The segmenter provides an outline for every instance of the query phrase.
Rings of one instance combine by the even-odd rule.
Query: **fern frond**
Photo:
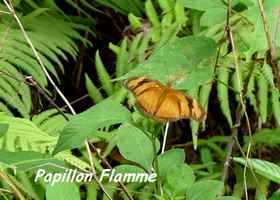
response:
[[[36,125],[43,131],[47,133],[52,136],[58,136],[59,132],[62,131],[63,128],[66,122],[67,122],[65,118],[55,109],[50,109],[32,117],[32,122]],[[69,115],[65,113],[67,116]],[[71,116],[70,114],[69,117]]]
[[[278,126],[279,128],[280,126],[280,98],[278,89],[272,88],[271,89],[271,96],[272,112],[273,114],[275,119]]]
[[[209,97],[211,92],[212,86],[212,82],[209,83],[201,86],[199,93],[199,101],[202,106],[207,114],[208,111],[208,109]],[[203,128],[205,128],[205,120],[203,123]]]
[[[256,112],[258,112],[257,103],[256,97],[255,93],[256,95],[255,89],[256,91],[255,84],[255,77],[253,74],[252,77],[251,75],[248,83],[246,96],[249,100],[250,103],[253,107]]]
[[[0,121],[3,123],[9,124],[9,128],[7,133],[6,133],[4,137],[0,138],[0,142],[2,139],[2,143],[3,145],[1,148],[12,152],[20,150],[31,151],[31,150],[39,152],[44,153],[48,151],[50,147],[55,145],[57,138],[53,137],[42,131],[30,121],[26,119],[20,118],[10,117],[4,114],[5,113],[0,113]]]
[[[233,125],[230,108],[229,103],[228,87],[223,84],[228,84],[229,82],[229,71],[227,68],[223,67],[219,67],[217,70],[218,74],[218,78],[219,82],[217,84],[217,89],[218,97],[220,104],[221,109],[228,122],[230,127],[234,126]]]
[[[0,145],[1,149],[3,149],[14,152],[17,151],[34,151],[42,153],[48,153],[52,150],[55,145],[57,141],[58,137],[51,136],[45,132],[41,130],[33,123],[29,120],[20,118],[10,117],[3,113],[0,113],[0,119],[1,123],[9,124],[9,128],[7,133],[2,137],[0,139]],[[54,157],[63,160],[76,167],[80,169],[89,169],[89,165],[83,161],[73,155],[70,152],[66,151],[58,154]],[[51,110],[42,115],[46,116],[54,112]],[[40,118],[42,117],[37,117]],[[38,120],[41,121],[43,120]]]
[[[103,100],[103,97],[98,88],[96,87],[87,74],[85,74],[85,84],[89,97],[96,103],[101,102],[99,101]]]
[[[103,88],[107,94],[108,96],[113,94],[113,85],[111,81],[111,79],[101,59],[99,53],[99,51],[97,51],[95,57],[95,65],[97,74],[99,79],[101,83]]]
[[[261,119],[263,123],[266,122],[268,113],[268,83],[265,78],[262,74],[258,74],[256,78],[257,82],[257,88],[258,86],[257,95],[258,109],[260,116]]]
[[[199,127],[199,123],[197,121],[191,120],[190,122],[191,132],[192,130],[192,135],[193,145],[196,150],[197,147],[198,133]],[[197,99],[198,99],[198,96],[199,88],[193,88],[192,90],[188,91],[188,93],[192,98]]]
[[[40,56],[47,70],[59,81],[57,70],[57,66],[63,73],[64,71],[63,66],[59,56],[66,60],[69,54],[74,58],[77,57],[78,47],[74,40],[79,40],[88,45],[89,41],[82,37],[78,31],[73,28],[75,23],[68,21],[64,18],[60,17],[46,16],[42,15],[34,17],[27,15],[25,19],[24,15],[22,18],[23,23],[26,20],[25,28],[34,46],[40,54]],[[38,83],[42,88],[46,88],[48,83],[48,82],[43,71],[39,65],[33,53],[25,39],[20,29],[14,27],[10,27],[3,22],[0,26],[1,43],[0,54],[0,69],[4,69],[11,72],[12,75],[16,77],[23,77],[19,74],[27,75],[31,75]],[[4,81],[2,80],[1,92],[0,99],[9,106],[5,108],[14,108],[18,110],[21,115],[27,118],[32,106],[31,101],[30,90],[26,85],[21,91],[15,80],[7,79],[7,76]],[[11,103],[11,98],[13,95],[13,100]],[[4,79],[1,76],[0,79]],[[7,86],[11,84],[11,87]],[[6,95],[5,92],[9,92]],[[5,23],[6,18],[4,18]]]

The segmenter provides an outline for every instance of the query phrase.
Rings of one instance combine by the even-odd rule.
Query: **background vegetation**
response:
[[[280,0],[144,0],[98,0],[94,1],[76,0],[55,1],[51,0],[3,0],[0,4],[0,179],[0,199],[7,199],[116,199],[184,199],[193,200],[280,199],[279,185],[280,181],[279,151],[280,137],[280,108],[279,93],[280,85],[279,48]],[[165,125],[144,116],[136,107],[134,97],[123,88],[122,82],[131,76],[144,76],[166,83],[174,77],[180,77],[172,86],[197,99],[207,112],[207,118],[202,124],[188,119],[171,124],[168,131],[167,150],[163,155],[159,153]],[[86,183],[59,183],[52,187],[42,181],[34,183],[35,170],[42,167],[51,172],[58,169],[48,163],[97,172],[98,177],[103,169],[113,168],[120,172],[156,172],[159,177],[155,183],[115,184],[107,181]]]

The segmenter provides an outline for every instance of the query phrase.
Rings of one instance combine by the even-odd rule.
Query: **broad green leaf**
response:
[[[113,168],[116,170],[116,173],[143,173],[145,172],[144,169],[141,168],[137,166],[125,164],[121,165],[119,165]]]
[[[240,200],[242,199],[232,196],[225,196],[221,197],[219,197],[215,200]]]
[[[172,165],[167,172],[166,182],[164,186],[166,190],[168,190],[172,195],[173,196],[177,196],[186,194],[187,190],[192,186],[195,180],[194,172],[193,172],[192,168],[185,164],[179,164],[175,165]]]
[[[202,26],[208,26],[210,27],[216,25],[216,24],[225,23],[226,18],[227,14],[227,10],[225,8],[221,7],[217,8],[211,8],[207,9],[205,13],[204,12],[200,20],[201,27]]]
[[[223,189],[223,183],[219,181],[211,180],[208,180],[204,181],[200,181],[193,184],[187,193],[187,199],[196,200],[215,200],[217,196]]]
[[[167,172],[169,169],[171,165],[182,164],[185,162],[185,154],[184,150],[180,149],[171,149],[158,156],[159,170],[159,176],[164,177],[165,177]]]
[[[254,159],[249,159],[249,161],[256,173],[269,179],[277,183],[280,183],[280,166],[277,165],[271,162],[265,161],[266,160]],[[245,165],[245,161],[244,158],[235,157],[234,160],[235,161],[240,164]]]
[[[216,48],[215,42],[211,39],[205,37],[201,37],[187,36],[189,37],[177,38],[172,42],[170,42],[155,50],[155,51],[146,61],[142,63],[136,68],[120,78],[124,79],[135,76],[146,76],[150,78],[158,80],[166,84],[173,76],[178,76],[180,77],[192,72],[201,62],[206,60],[215,56]]]
[[[182,81],[175,85],[174,88],[177,89],[185,90],[189,91],[193,89],[198,89],[198,87],[205,84],[210,82],[213,79],[214,75],[214,70],[212,66],[214,66],[209,64],[208,66],[201,66],[197,67],[193,70],[187,75],[186,76],[185,80]]]
[[[180,149],[173,149],[166,151],[166,152],[158,157],[159,166],[159,170],[158,175],[162,177],[165,177],[170,166],[173,165],[179,164],[183,164],[185,160],[185,155],[184,150]]]
[[[9,125],[9,124],[4,123],[0,123],[0,137],[4,136],[7,131],[8,131]]]
[[[59,183],[57,183],[53,186],[48,185],[46,189],[46,199],[49,200],[78,200],[80,199],[80,195],[79,188],[75,183],[71,183],[61,182]]]
[[[64,168],[64,163],[54,158],[49,155],[31,151],[11,152],[3,150],[0,150],[0,167],[3,168],[10,168],[15,170],[26,171],[31,171],[38,169],[38,168],[43,169],[47,168],[48,169],[54,169],[58,170]]]
[[[64,150],[73,148],[78,147],[89,137],[94,136],[94,132],[101,128],[124,122],[130,120],[130,114],[128,110],[119,103],[113,100],[106,99],[85,111],[71,118],[69,122],[65,126],[60,136],[57,144],[55,148],[53,153],[55,154],[59,152]]]
[[[117,145],[122,156],[128,160],[136,162],[141,165],[146,169],[150,170],[151,169],[154,156],[154,153],[152,141],[150,140],[146,134],[139,129],[131,125],[125,125],[117,130],[118,138],[119,136]]]
[[[225,4],[221,3],[223,2],[219,0],[187,0],[180,0],[180,2],[184,7],[189,8],[195,9],[198,10],[205,11],[209,9],[216,8],[226,8]]]

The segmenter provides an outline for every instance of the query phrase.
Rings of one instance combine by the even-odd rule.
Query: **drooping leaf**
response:
[[[154,156],[154,151],[152,142],[146,134],[139,129],[134,126],[130,125],[124,125],[124,126],[118,129],[116,134],[118,135],[118,141],[117,145],[122,156],[128,160],[130,160],[138,163],[141,165],[146,169],[151,169]]]
[[[256,173],[269,179],[277,183],[280,183],[280,166],[268,161],[257,159],[249,159],[248,161],[252,166]],[[245,165],[245,159],[243,158],[235,157],[234,160],[235,161],[243,165]]]
[[[106,99],[85,111],[71,118],[64,128],[60,136],[57,144],[54,150],[54,154],[64,150],[73,148],[78,147],[89,137],[94,136],[94,132],[101,128],[111,126],[111,125],[121,123],[130,120],[130,115],[129,111],[118,102],[110,99]]]

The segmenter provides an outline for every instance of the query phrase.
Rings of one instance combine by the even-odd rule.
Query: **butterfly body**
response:
[[[198,121],[202,121],[205,116],[205,112],[201,106],[194,100],[190,97],[185,95],[183,92],[172,89],[170,85],[164,85],[160,82],[155,80],[148,79],[144,77],[134,77],[129,79],[124,82],[124,86],[133,93],[136,98],[137,104],[141,111],[147,115],[159,121],[176,121],[182,119],[192,118]]]

